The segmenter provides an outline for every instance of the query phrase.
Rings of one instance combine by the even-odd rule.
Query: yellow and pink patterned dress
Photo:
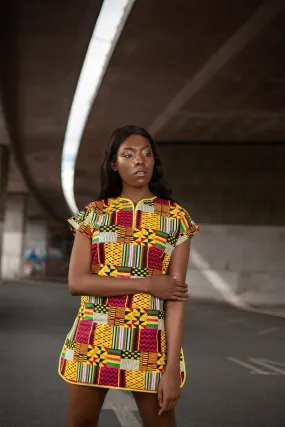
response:
[[[82,296],[77,316],[65,340],[59,362],[59,374],[67,381],[74,384],[149,392],[157,392],[160,379],[165,369],[167,361],[167,345],[165,325],[165,301],[145,293],[139,293],[128,296],[108,297]],[[106,199],[93,202],[68,220],[73,231],[78,230],[92,241],[92,263],[90,267],[90,273],[118,278],[131,279],[144,278],[167,273],[171,255],[175,247],[199,231],[199,227],[193,222],[188,212],[176,203],[171,201],[155,197],[148,199],[142,199],[135,207],[132,201],[122,198]],[[181,348],[180,363],[180,379],[182,388],[186,377],[183,352]]]

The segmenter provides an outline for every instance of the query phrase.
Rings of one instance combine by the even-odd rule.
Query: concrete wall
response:
[[[175,197],[192,212],[194,217],[201,223],[218,224],[265,225],[278,225],[285,226],[285,193],[284,189],[285,183],[285,145],[234,145],[230,143],[219,146],[212,144],[185,145],[181,144],[165,144],[159,147],[167,179],[170,181]]]
[[[255,305],[267,305],[285,304],[285,265],[284,261],[285,247],[285,145],[226,145],[216,146],[208,144],[202,145],[164,144],[159,148],[167,178],[173,187],[174,195],[182,205],[189,210],[194,220],[200,224],[202,230],[192,241],[191,263],[187,278],[191,287],[192,295],[205,298],[224,299],[243,301]]]
[[[225,299],[231,302],[239,302],[257,306],[262,305],[285,305],[285,265],[284,261],[285,247],[285,227],[277,227],[209,225],[204,224],[198,235],[193,236],[189,268],[187,279],[193,296],[203,298]]]

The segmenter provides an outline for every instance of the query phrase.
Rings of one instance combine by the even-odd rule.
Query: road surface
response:
[[[285,319],[238,310],[232,307],[215,303],[192,301],[187,304],[186,329],[184,347],[187,364],[187,382],[183,389],[177,412],[178,427],[285,427]],[[66,402],[66,384],[57,374],[58,358],[64,338],[74,319],[80,298],[70,296],[64,284],[0,284],[0,427],[58,427],[63,426]],[[106,400],[100,421],[100,427],[140,427],[139,416],[130,393],[112,391]]]

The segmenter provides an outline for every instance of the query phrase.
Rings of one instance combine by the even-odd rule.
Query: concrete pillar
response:
[[[4,219],[4,228],[3,233],[1,265],[3,279],[19,279],[23,274],[23,255],[24,257],[23,248],[24,238],[25,216],[26,196],[23,194],[10,194],[6,199],[6,205]]]
[[[9,173],[10,153],[8,146],[0,146],[0,260],[1,262],[3,250],[3,243],[4,221],[4,217],[6,201],[7,194],[8,180]],[[0,262],[0,282],[2,277],[2,272],[1,267],[2,263]]]
[[[29,277],[37,276],[41,278],[45,276],[46,259],[47,251],[47,225],[45,220],[38,219],[32,218],[28,218],[26,224],[24,246],[24,257],[25,261],[24,268],[24,276]],[[38,259],[33,262],[29,261],[32,252]]]

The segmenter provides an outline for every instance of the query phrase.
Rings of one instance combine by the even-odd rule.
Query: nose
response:
[[[140,154],[136,156],[135,159],[135,165],[140,165],[144,164],[144,160],[142,156]]]

